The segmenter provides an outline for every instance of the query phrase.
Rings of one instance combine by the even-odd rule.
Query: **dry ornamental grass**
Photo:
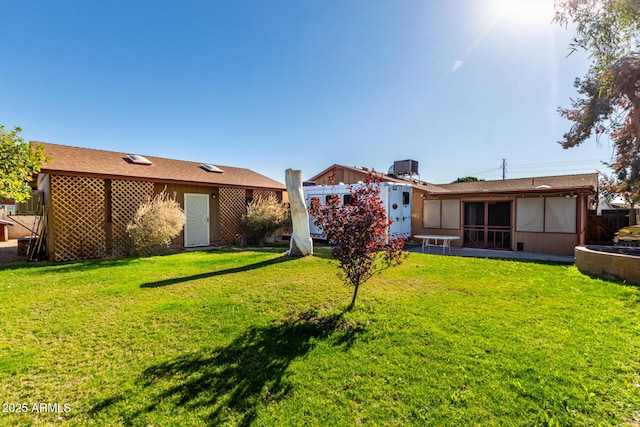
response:
[[[185,215],[179,204],[175,200],[171,199],[167,193],[163,191],[140,205],[133,219],[127,226],[127,233],[130,237],[134,253],[142,253],[156,246],[168,246],[171,242],[183,229],[185,222]]]

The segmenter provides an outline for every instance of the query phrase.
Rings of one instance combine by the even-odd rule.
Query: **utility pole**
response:
[[[502,171],[502,180],[505,180],[506,178],[506,160],[504,157],[502,160],[502,167],[501,165]]]

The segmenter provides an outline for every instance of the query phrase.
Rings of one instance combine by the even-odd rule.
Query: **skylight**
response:
[[[143,156],[139,155],[129,155],[125,158],[132,163],[137,164],[146,165],[150,165],[153,163],[152,162]]]
[[[222,170],[214,165],[210,164],[202,164],[199,166],[208,172],[223,173],[223,170]]]

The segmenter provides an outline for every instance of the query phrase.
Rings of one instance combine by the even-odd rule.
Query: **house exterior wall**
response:
[[[164,190],[179,203],[182,209],[184,209],[185,194],[207,194],[209,198],[209,217],[210,231],[209,240],[212,245],[234,244],[241,243],[246,239],[244,227],[242,221],[242,217],[246,212],[247,204],[254,196],[261,195],[275,194],[282,201],[284,193],[258,189],[254,190],[240,188],[214,187],[191,185],[184,185],[156,183],[154,193],[158,193]],[[173,241],[171,246],[176,248],[185,247],[184,230]]]
[[[107,254],[118,257],[130,254],[130,240],[127,233],[127,225],[132,221],[139,206],[144,202],[150,199],[154,194],[154,187],[153,183],[142,181],[120,180],[115,180],[105,179],[104,182],[107,194],[107,198],[105,206],[105,214],[106,218],[105,229],[107,241]]]
[[[209,224],[209,241],[213,244],[217,244],[222,243],[222,238],[220,226],[220,216],[219,212],[220,194],[220,189],[216,187],[211,187],[192,185],[187,185],[171,184],[167,185],[160,183],[156,183],[154,187],[154,193],[159,194],[164,190],[170,197],[177,201],[184,211],[185,194],[207,194],[209,202],[209,213],[210,217]],[[176,248],[185,247],[184,230],[172,241],[171,247]]]
[[[411,221],[412,235],[423,234],[432,234],[456,236],[460,238],[451,242],[452,246],[460,247],[464,245],[464,202],[505,201],[511,202],[511,237],[510,245],[512,250],[518,250],[518,247],[527,252],[563,255],[573,255],[575,245],[584,244],[586,239],[587,217],[587,211],[589,191],[571,191],[576,194],[575,203],[575,218],[570,219],[575,221],[575,227],[572,232],[550,232],[545,230],[536,232],[520,231],[516,228],[517,200],[523,197],[560,197],[561,194],[550,192],[546,194],[533,193],[526,190],[514,194],[510,192],[478,195],[467,195],[439,193],[430,194],[413,186],[412,220]],[[448,201],[447,207],[451,207],[453,199],[459,202],[459,218],[440,218],[441,225],[437,227],[427,227],[424,223],[424,200],[433,200]],[[366,180],[367,171],[360,171],[336,165],[314,178],[317,185],[328,185],[330,175],[334,174],[335,182],[352,183]],[[440,215],[446,215],[447,209],[443,209]]]
[[[460,238],[451,242],[453,247],[462,247],[464,243],[464,202],[489,202],[496,201],[501,202],[506,201],[511,202],[511,239],[510,244],[511,250],[520,250],[529,252],[572,256],[576,245],[584,243],[586,228],[586,206],[587,196],[581,195],[575,199],[571,199],[576,203],[575,222],[575,230],[571,232],[551,232],[545,231],[535,232],[519,231],[517,227],[516,211],[518,196],[493,195],[484,197],[470,196],[459,197],[426,195],[414,189],[414,202],[412,208],[412,234],[432,234],[456,236]],[[424,200],[442,201],[447,200],[458,200],[460,213],[458,227],[424,227],[425,209]],[[560,197],[556,194],[550,194],[546,197]]]
[[[106,255],[107,246],[105,205],[107,201],[104,180],[96,178],[64,176],[54,176],[50,176],[50,190],[47,214],[47,248],[49,259],[57,261],[68,261],[80,259],[100,258]]]
[[[424,200],[427,200],[424,193],[413,189],[412,219],[411,223],[412,235],[429,234],[456,236],[460,239],[451,241],[451,247],[461,247],[463,238],[462,221],[462,215],[457,227],[437,227],[424,227]],[[462,210],[461,200],[457,199],[448,199],[451,200],[457,200],[460,204],[460,210]],[[440,200],[442,199],[431,198],[428,200]]]
[[[335,168],[319,176],[314,182],[318,185],[331,185],[330,178],[333,172],[335,184],[341,183],[350,184],[356,183],[360,181],[365,181],[367,176],[366,172],[361,172],[353,170],[347,169]]]
[[[252,198],[254,193],[266,195],[273,192],[281,201],[284,193],[264,190],[173,184],[154,183],[145,181],[122,180],[42,174],[39,181],[39,189],[44,192],[47,220],[47,248],[49,260],[65,261],[127,255],[129,250],[126,226],[132,220],[139,205],[151,197],[164,191],[184,209],[185,194],[207,194],[209,203],[209,240],[211,244],[226,244],[237,243],[245,238],[242,217],[246,212],[247,202]],[[172,248],[183,248],[185,243],[183,229],[171,244]]]
[[[522,250],[528,252],[550,254],[572,256],[577,242],[577,235],[564,233],[537,233],[513,232],[513,239],[515,243],[514,250],[518,247],[518,243],[522,243]]]

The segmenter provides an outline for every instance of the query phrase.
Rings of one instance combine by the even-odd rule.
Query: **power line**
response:
[[[490,180],[497,179],[506,179],[507,172],[513,178],[528,177],[540,174],[551,174],[584,173],[600,171],[606,169],[606,167],[601,160],[596,159],[586,160],[565,161],[538,163],[528,163],[514,164],[508,163],[505,158],[499,167],[471,173],[465,173],[464,176],[473,176],[478,178]],[[454,181],[457,177],[446,180],[437,181],[441,183]]]
[[[532,163],[528,164],[510,164],[510,167],[517,168],[535,168],[540,166],[544,166],[544,167],[552,165],[564,165],[568,166],[580,164],[587,164],[596,162],[602,164],[602,161],[594,159],[594,160],[567,161],[559,162]]]

